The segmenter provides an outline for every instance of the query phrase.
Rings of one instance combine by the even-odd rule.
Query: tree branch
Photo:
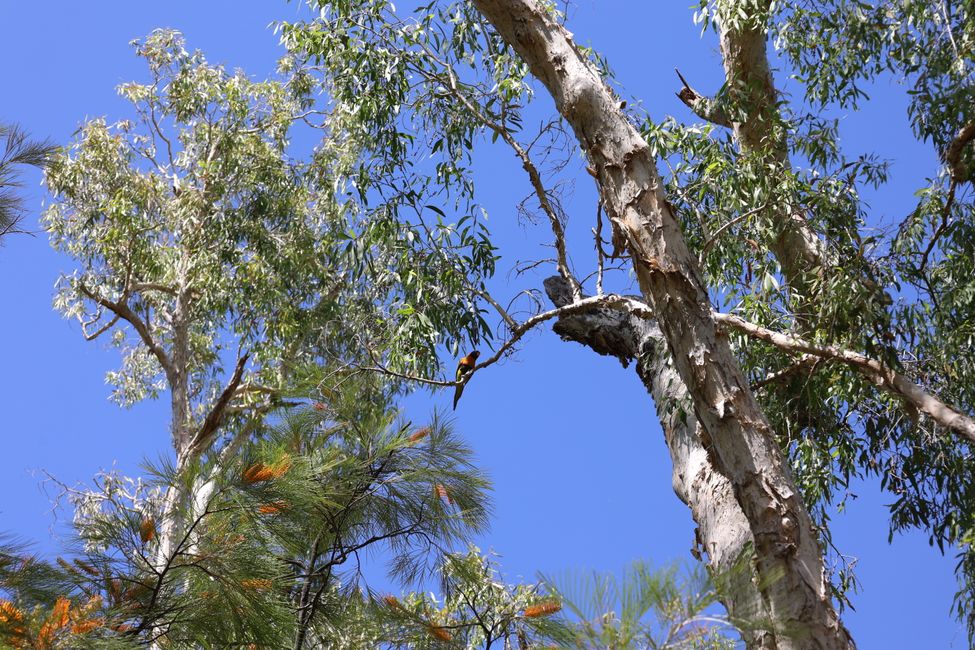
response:
[[[972,172],[962,159],[962,153],[964,149],[975,137],[975,120],[967,124],[961,128],[956,136],[949,145],[945,153],[945,161],[948,165],[951,178],[955,181],[963,183],[971,179]]]
[[[682,89],[675,95],[698,117],[716,125],[731,128],[733,123],[715,99],[702,95],[691,87],[679,70],[674,68],[683,85]]]
[[[812,355],[844,363],[865,375],[878,386],[901,398],[929,416],[937,423],[953,431],[969,442],[975,444],[975,420],[946,404],[920,386],[881,362],[856,352],[833,346],[818,346],[793,336],[773,331],[730,314],[714,312],[713,317],[716,322],[733,328],[771,344],[785,351]]]
[[[770,206],[766,203],[761,206],[749,210],[721,225],[712,235],[708,237],[702,247],[699,257],[700,264],[703,264],[710,249],[714,245],[721,234],[729,228],[762,211]]]
[[[249,354],[244,354],[238,359],[233,373],[228,383],[206,417],[202,425],[193,438],[187,448],[187,456],[199,455],[205,450],[205,446],[209,443],[217,429],[221,424],[230,402],[234,396],[241,381],[246,364],[249,358]]]
[[[554,244],[556,251],[556,264],[559,274],[569,282],[575,298],[580,299],[582,295],[581,285],[569,269],[564,230],[561,219],[549,199],[540,174],[528,152],[511,134],[505,126],[494,121],[476,104],[460,90],[458,80],[451,66],[437,58],[435,54],[424,46],[425,53],[433,60],[443,67],[447,76],[447,86],[454,97],[459,101],[484,124],[508,144],[522,163],[523,168],[527,173],[534,192],[544,213],[548,217],[555,240]],[[444,82],[426,71],[420,70],[422,74],[439,82]]]
[[[117,313],[105,324],[93,333],[89,334],[87,330],[88,327],[95,324],[100,318],[102,311],[98,309],[98,312],[94,318],[90,321],[82,322],[82,333],[86,341],[91,341],[95,339],[115,325],[121,317]]]
[[[176,289],[165,284],[148,282],[149,283],[137,283],[131,286],[131,291],[144,291],[151,290],[163,292],[175,296],[177,293]]]
[[[82,293],[90,299],[113,312],[116,316],[130,323],[136,331],[144,343],[155,357],[163,368],[171,385],[175,379],[176,372],[171,360],[165,350],[154,340],[148,326],[128,305],[125,297],[116,303],[88,289],[82,282],[78,286]]]
[[[495,364],[522,338],[536,326],[552,319],[560,318],[600,308],[607,308],[626,312],[641,318],[653,318],[652,310],[648,305],[634,298],[615,294],[588,297],[545,312],[540,313],[511,328],[511,336],[496,350],[494,354],[475,366],[460,382],[431,379],[399,372],[387,368],[378,363],[370,367],[361,367],[360,370],[380,373],[406,380],[424,384],[442,387],[454,387],[467,382],[475,372]]]

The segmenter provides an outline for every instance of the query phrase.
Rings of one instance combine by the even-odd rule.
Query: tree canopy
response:
[[[96,118],[48,166],[47,181],[55,200],[44,216],[54,246],[77,264],[59,280],[56,308],[80,321],[87,340],[110,332],[123,364],[108,375],[123,406],[169,391],[175,461],[150,485],[110,476],[77,498],[78,527],[92,570],[65,560],[60,569],[12,559],[20,602],[2,602],[1,623],[34,643],[54,630],[149,643],[360,647],[566,643],[723,644],[721,633],[682,634],[712,597],[679,597],[675,583],[636,567],[620,597],[620,618],[547,618],[574,600],[554,585],[505,585],[479,551],[451,549],[487,523],[486,481],[438,415],[427,429],[396,421],[393,399],[412,389],[457,387],[516,351],[527,333],[541,326],[633,367],[655,403],[673,465],[675,490],[696,519],[694,556],[706,561],[719,598],[749,648],[853,648],[840,614],[855,598],[856,577],[829,532],[853,479],[873,477],[891,496],[889,533],[920,528],[941,551],[958,554],[956,613],[975,639],[975,355],[975,231],[972,227],[975,174],[975,18],[970,7],[940,0],[700,1],[692,17],[718,44],[725,80],[712,94],[699,91],[679,71],[675,87],[686,114],[654,118],[652,97],[633,101],[555,3],[537,0],[443,0],[400,11],[388,0],[311,0],[312,18],[277,25],[287,51],[275,79],[259,83],[209,63],[173,30],[159,30],[134,45],[149,67],[150,81],[120,86],[136,117],[112,124]],[[905,121],[939,159],[899,220],[876,214],[864,196],[890,190],[889,161],[843,147],[840,112],[866,105],[868,85],[880,77],[903,82],[911,99]],[[533,260],[516,262],[488,231],[475,176],[479,153],[494,146],[509,149],[533,193],[515,209],[542,243]],[[349,567],[359,548],[387,544],[391,570],[411,586],[436,567],[442,578],[442,596],[368,594]],[[566,185],[591,182],[599,198],[588,215],[567,214],[563,200]],[[478,346],[490,348],[467,375],[454,374],[454,358]],[[570,218],[592,228],[583,245],[567,235]],[[310,156],[298,156],[292,140],[299,134],[317,142]],[[217,626],[197,612],[214,607],[225,613]],[[552,272],[542,286],[533,285],[528,269]],[[663,615],[657,628],[640,622],[651,609]],[[780,91],[786,77],[803,90],[795,96]]]

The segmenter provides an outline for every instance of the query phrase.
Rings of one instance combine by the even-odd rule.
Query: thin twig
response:
[[[560,218],[552,204],[542,181],[541,175],[528,153],[503,125],[498,124],[489,117],[465,94],[460,90],[458,80],[451,66],[440,59],[426,47],[421,45],[427,56],[442,66],[447,76],[446,86],[454,97],[458,100],[486,126],[504,140],[513,150],[522,163],[541,207],[548,218],[555,240],[557,269],[570,285],[574,298],[578,300],[582,295],[581,286],[569,268],[564,229]],[[442,83],[445,80],[425,70],[417,70],[429,79]]]
[[[957,184],[956,178],[952,176],[949,182],[949,189],[945,204],[940,211],[941,221],[939,226],[933,234],[931,239],[924,251],[919,266],[919,273],[923,274],[927,264],[929,256],[936,244],[947,228],[949,224],[950,212],[954,202]]]
[[[418,383],[442,387],[455,387],[467,381],[474,372],[495,364],[522,338],[536,326],[546,321],[600,308],[608,308],[622,310],[642,318],[652,318],[653,314],[649,306],[633,298],[614,294],[589,297],[533,316],[520,324],[512,328],[511,335],[496,351],[493,355],[477,365],[461,382],[432,379],[395,371],[385,367],[374,359],[371,367],[357,367],[358,371],[375,372]]]
[[[477,294],[496,310],[501,317],[508,326],[513,329],[517,326],[517,323],[513,317],[486,291],[477,291]]]
[[[763,205],[749,210],[721,225],[705,242],[702,247],[699,257],[699,264],[703,265],[705,261],[707,254],[722,233],[731,227],[737,224],[769,207],[767,203]]]

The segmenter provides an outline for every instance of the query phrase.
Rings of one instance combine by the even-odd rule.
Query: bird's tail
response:
[[[455,387],[455,393],[453,403],[453,410],[455,410],[458,402],[462,394],[464,389],[464,385],[462,384]]]

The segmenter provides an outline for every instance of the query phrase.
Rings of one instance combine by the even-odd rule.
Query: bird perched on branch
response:
[[[480,353],[476,349],[459,360],[457,368],[455,380],[458,384],[455,389],[453,405],[454,410],[456,410],[456,406],[462,394],[468,378],[470,374],[473,370]]]

